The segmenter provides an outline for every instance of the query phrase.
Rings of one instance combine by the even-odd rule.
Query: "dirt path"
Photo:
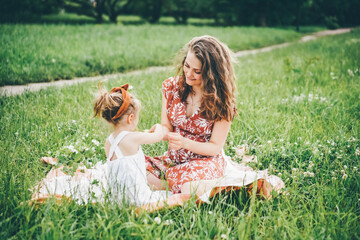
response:
[[[137,70],[125,73],[112,74],[99,76],[95,77],[89,77],[77,78],[69,80],[61,80],[52,82],[38,83],[32,83],[25,85],[6,86],[0,87],[0,95],[17,95],[21,94],[26,91],[35,91],[52,86],[62,87],[89,81],[97,81],[101,80],[105,81],[111,79],[137,75],[156,72],[165,71],[169,71],[173,68],[170,66],[162,66],[158,67],[150,67],[144,70]],[[286,47],[293,44],[301,42],[305,42],[309,41],[314,40],[320,37],[347,33],[352,30],[349,28],[343,28],[345,29],[329,30],[319,32],[309,35],[303,36],[300,40],[293,42],[288,42],[257,49],[240,51],[235,53],[235,57],[242,57],[259,53],[271,51],[275,49]]]

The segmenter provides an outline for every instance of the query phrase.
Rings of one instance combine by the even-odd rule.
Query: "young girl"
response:
[[[146,177],[145,157],[141,147],[142,144],[150,144],[161,141],[163,138],[162,126],[158,124],[154,126],[154,131],[150,133],[133,131],[137,128],[140,106],[140,102],[133,96],[127,92],[128,84],[112,89],[109,93],[103,90],[95,101],[94,108],[95,116],[102,117],[113,126],[114,130],[105,142],[105,149],[107,160],[106,164],[98,163],[94,168],[88,169],[81,167],[75,172],[74,176],[70,176],[61,171],[63,167],[52,169],[47,176],[39,185],[31,200],[43,201],[50,196],[54,196],[58,198],[65,196],[74,200],[80,203],[86,203],[90,200],[93,202],[104,200],[105,196],[109,196],[114,201],[120,203],[126,202],[132,205],[142,206],[146,209],[152,210],[168,205],[172,206],[177,205],[181,205],[183,201],[188,199],[189,195],[173,195],[169,192],[165,191],[152,191],[148,185]],[[56,159],[50,158],[43,158],[42,161],[46,163],[52,164],[56,163]]]

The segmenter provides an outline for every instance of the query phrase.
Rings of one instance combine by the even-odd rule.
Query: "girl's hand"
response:
[[[169,142],[168,144],[170,148],[172,148],[174,150],[178,150],[182,148],[185,148],[185,144],[186,138],[182,137],[181,135],[177,133],[171,132],[172,133],[168,133],[167,135]]]

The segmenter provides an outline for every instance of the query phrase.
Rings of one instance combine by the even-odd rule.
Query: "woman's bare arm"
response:
[[[231,122],[223,120],[224,121],[215,122],[213,127],[212,134],[211,138],[210,138],[209,142],[199,142],[185,138],[179,134],[175,133],[168,133],[169,147],[176,150],[183,148],[195,153],[206,156],[214,156],[220,153],[226,140],[229,131],[231,126]]]

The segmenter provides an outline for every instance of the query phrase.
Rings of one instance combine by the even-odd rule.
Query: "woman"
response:
[[[185,46],[181,63],[178,68],[178,75],[163,81],[161,123],[165,133],[164,140],[169,140],[169,150],[162,157],[146,157],[148,176],[148,180],[154,189],[164,189],[166,182],[174,193],[192,192],[196,187],[196,193],[199,197],[205,192],[217,186],[228,186],[228,184],[219,184],[216,179],[224,178],[226,166],[234,164],[228,161],[222,153],[223,146],[226,140],[233,119],[236,113],[235,100],[235,76],[232,61],[231,52],[227,46],[215,38],[210,36],[195,37]],[[271,190],[271,185],[264,179],[263,190]],[[259,176],[253,177],[251,182],[264,177]],[[243,183],[238,183],[237,186],[243,186]],[[191,190],[190,183],[194,183]],[[238,170],[244,172],[245,168]],[[234,175],[242,174],[238,172]]]

